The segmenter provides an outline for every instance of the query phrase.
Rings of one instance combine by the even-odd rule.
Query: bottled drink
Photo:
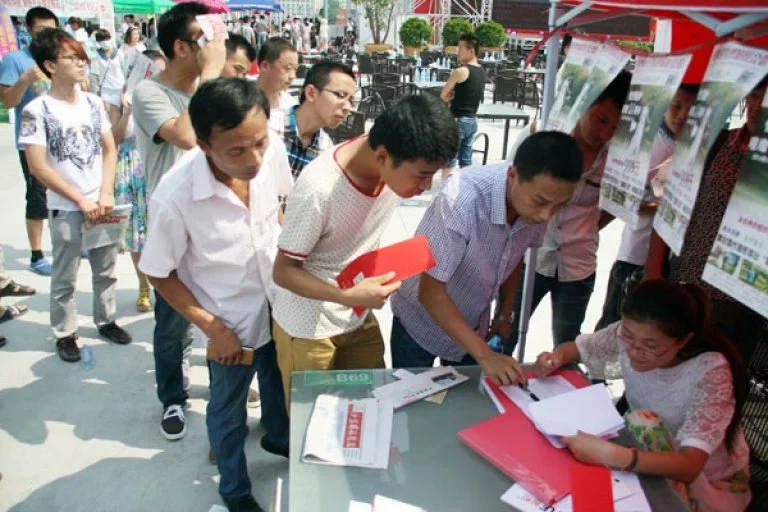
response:
[[[81,366],[86,370],[90,370],[94,367],[95,363],[95,359],[94,359],[92,350],[89,345],[85,345],[80,349],[81,361]]]
[[[503,342],[501,336],[495,334],[487,343],[489,347],[495,352],[500,353],[503,351]]]

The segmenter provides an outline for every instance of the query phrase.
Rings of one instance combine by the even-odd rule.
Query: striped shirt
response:
[[[286,118],[285,129],[283,137],[293,177],[296,179],[307,164],[313,160],[322,152],[333,147],[333,142],[330,137],[324,130],[320,129],[313,135],[308,146],[304,146],[301,139],[301,135],[296,120],[296,111],[297,106],[292,106]]]
[[[519,218],[511,226],[507,220],[506,197],[508,162],[494,165],[468,168],[449,176],[442,190],[427,210],[416,232],[426,235],[438,265],[427,272],[432,277],[447,284],[448,293],[467,323],[485,339],[489,323],[491,302],[496,298],[500,286],[509,276],[521,260],[527,248],[540,245],[547,224],[529,225]],[[419,276],[405,281],[400,289],[392,298],[392,309],[412,338],[424,349],[436,356],[451,361],[460,361],[466,354],[435,322],[420,303],[418,298]]]

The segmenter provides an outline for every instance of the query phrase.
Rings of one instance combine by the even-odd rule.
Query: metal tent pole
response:
[[[519,321],[519,334],[517,348],[517,358],[520,363],[524,361],[526,343],[530,320],[533,295],[538,248],[529,248],[526,253],[526,264],[523,285],[522,301]],[[549,116],[554,95],[557,69],[560,46],[560,37],[553,36],[547,42],[546,71],[545,75],[542,114],[542,122],[546,123]],[[550,0],[549,23],[550,32],[554,31],[557,15],[557,0]]]

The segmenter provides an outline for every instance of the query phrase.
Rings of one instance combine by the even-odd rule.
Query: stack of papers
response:
[[[528,404],[528,414],[539,431],[548,436],[567,436],[576,435],[579,431],[601,437],[613,437],[625,426],[623,420],[617,411],[606,388],[603,384],[595,384],[587,387],[571,391]]]
[[[392,435],[394,409],[391,401],[383,401],[373,398],[368,399],[350,400],[328,395],[318,395],[307,430],[302,460],[309,463],[386,469],[388,465],[391,439]]]
[[[638,477],[635,473],[612,471],[612,486],[613,498],[616,512],[651,512],[651,508],[643,491]],[[501,500],[522,512],[540,512],[545,510],[549,512],[573,512],[572,499],[570,495],[550,506],[539,501],[519,484],[515,484],[502,495]]]

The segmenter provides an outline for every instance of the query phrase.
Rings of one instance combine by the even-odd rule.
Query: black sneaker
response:
[[[263,508],[256,502],[252,495],[250,495],[240,498],[232,499],[222,498],[229,512],[265,512]]]
[[[118,326],[115,322],[112,322],[98,327],[99,334],[111,341],[118,344],[129,344],[132,340],[131,335],[123,329]]]
[[[76,334],[56,340],[56,346],[59,357],[66,362],[77,362],[81,360],[80,350],[76,342],[77,338]]]
[[[273,442],[265,435],[260,440],[261,447],[267,452],[287,458],[289,457],[289,451],[287,448],[283,448],[279,446]]]
[[[186,433],[186,421],[182,406],[180,405],[171,405],[165,409],[162,421],[161,422],[161,430],[164,437],[169,440],[178,440],[183,438]]]

